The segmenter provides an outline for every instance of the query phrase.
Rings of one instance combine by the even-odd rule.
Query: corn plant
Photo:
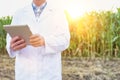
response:
[[[0,18],[0,53],[6,53],[6,47],[5,49],[6,43],[6,33],[4,29],[3,30],[3,25],[10,24],[12,19],[12,17],[6,16],[8,17],[4,17]]]
[[[63,56],[68,57],[66,56],[75,57],[110,57],[120,57],[120,7],[119,9],[118,7],[117,12],[109,11],[98,11],[100,12],[94,11],[87,13],[80,17],[75,20],[72,20],[72,19],[68,13],[67,14],[66,13],[69,24],[70,29],[71,37],[70,47],[65,51],[63,52]]]

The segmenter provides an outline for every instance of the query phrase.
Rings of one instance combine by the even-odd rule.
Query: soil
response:
[[[63,80],[120,80],[120,60],[119,58],[109,59],[93,58],[95,59],[85,58],[62,58],[62,72]],[[14,80],[14,74],[15,76],[14,69],[14,59],[8,57],[8,55],[0,55],[0,80]]]

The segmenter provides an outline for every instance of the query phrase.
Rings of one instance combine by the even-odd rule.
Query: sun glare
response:
[[[81,4],[80,6],[80,3],[73,1],[75,2],[70,2],[70,3],[66,5],[65,9],[72,19],[75,19],[83,15],[84,14],[84,10],[83,9]]]

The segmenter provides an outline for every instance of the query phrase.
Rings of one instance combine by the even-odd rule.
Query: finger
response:
[[[19,45],[14,47],[13,49],[14,51],[19,50],[25,47],[26,47],[26,43],[23,43]]]
[[[20,37],[18,36],[14,36],[16,37],[12,38],[11,44],[17,41],[18,40],[20,40]]]
[[[31,34],[30,39],[33,39],[39,37],[39,35],[35,34],[33,35],[32,36]]]
[[[37,38],[30,39],[30,43],[32,43],[40,41],[40,38],[39,37],[35,37]]]
[[[38,47],[42,45],[39,44],[30,44],[34,47]]]
[[[12,48],[19,45],[23,43],[25,43],[25,42],[22,38],[21,40],[14,42],[11,46]]]
[[[41,43],[39,42],[33,42],[29,44],[33,45],[41,45]]]

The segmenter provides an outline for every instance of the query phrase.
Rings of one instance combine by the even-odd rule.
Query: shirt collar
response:
[[[45,7],[47,3],[48,2],[44,2],[41,6],[36,6],[33,2],[32,4],[33,10],[38,10],[38,9],[42,11]]]

